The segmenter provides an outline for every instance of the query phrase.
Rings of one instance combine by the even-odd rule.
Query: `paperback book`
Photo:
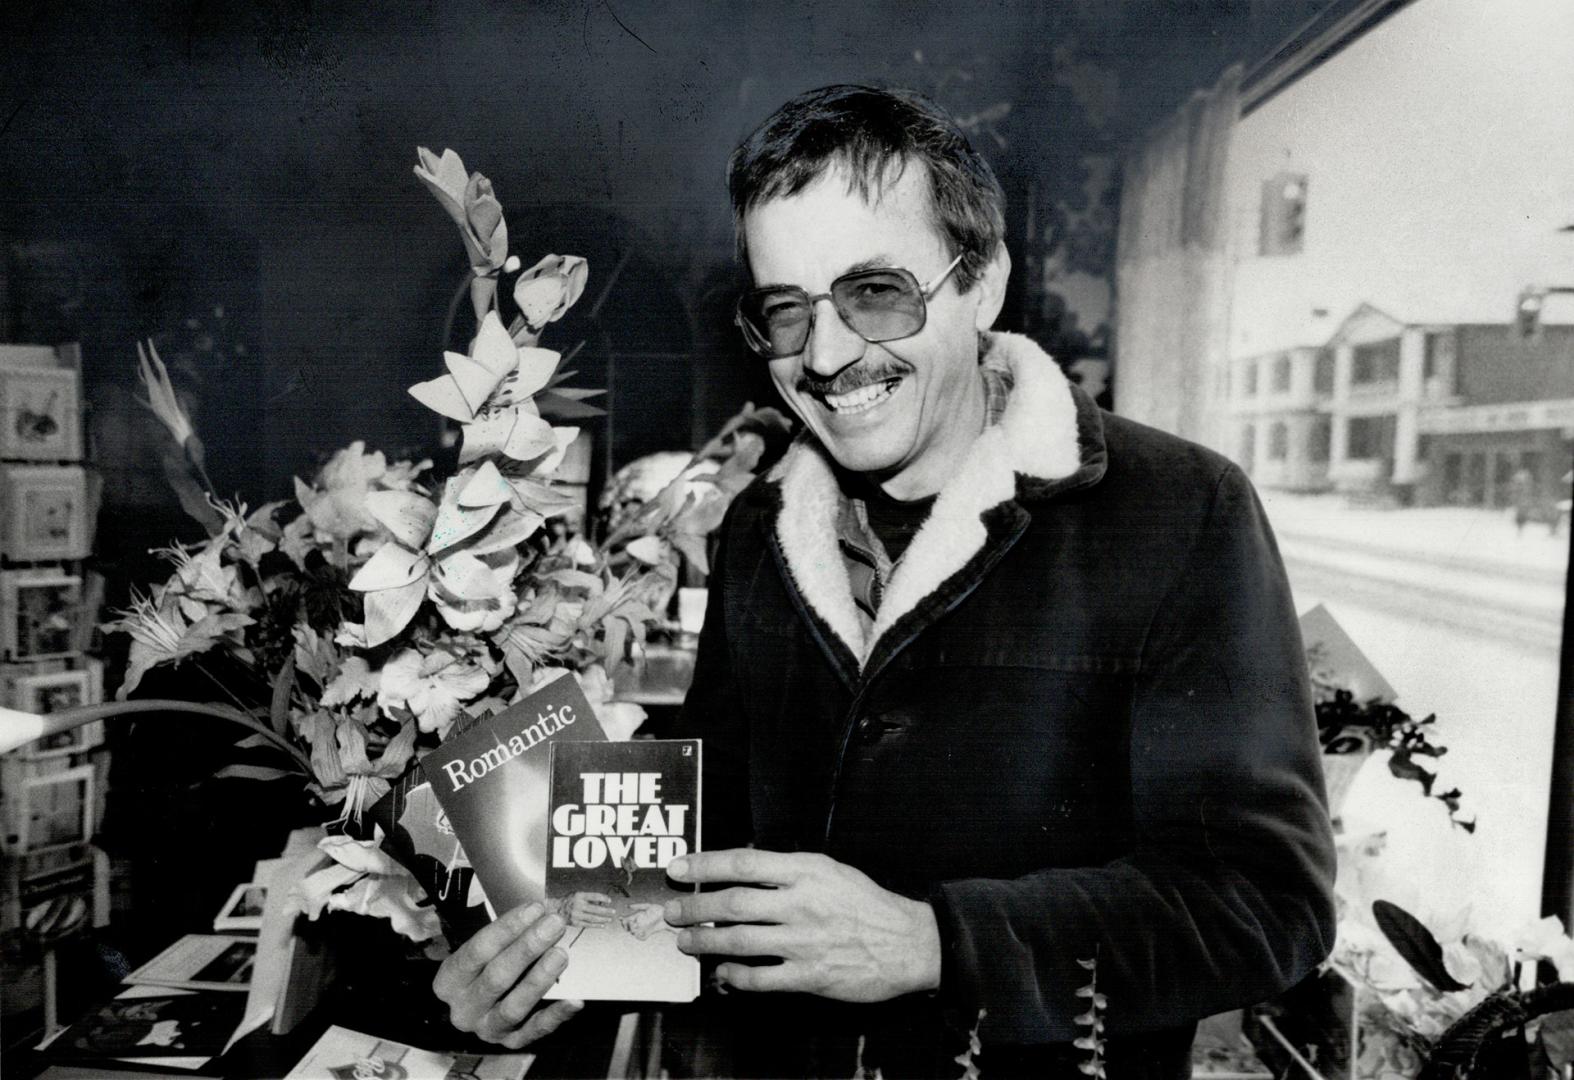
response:
[[[672,860],[699,849],[700,743],[696,740],[642,740],[625,742],[584,743],[561,741],[551,747],[551,793],[546,893],[570,927],[563,940],[570,962],[548,996],[586,1000],[689,1001],[699,994],[699,961],[677,950],[675,929],[663,919],[664,903],[680,895],[666,874]]]
[[[544,900],[547,857],[547,805],[551,746],[561,740],[605,742],[605,735],[575,678],[567,673],[509,708],[452,735],[422,759],[421,768],[447,819],[440,827],[449,830],[475,873],[493,917],[526,902]]]
[[[492,918],[525,902],[545,902],[556,909],[570,928],[561,943],[570,961],[549,997],[589,1000],[688,1001],[699,994],[699,963],[676,950],[676,932],[661,918],[663,903],[676,894],[664,869],[672,859],[698,849],[700,743],[694,741],[609,742],[572,674],[563,676],[508,709],[455,734],[421,761],[421,770],[442,816],[435,831],[452,837],[453,851],[445,853],[416,818],[425,799],[418,785],[405,788],[398,818],[416,850],[437,848],[448,868],[471,867]]]

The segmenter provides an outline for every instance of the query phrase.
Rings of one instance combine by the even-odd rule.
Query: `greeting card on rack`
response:
[[[33,461],[79,461],[82,456],[79,395],[80,373],[67,368],[22,368],[0,367],[0,458]]]

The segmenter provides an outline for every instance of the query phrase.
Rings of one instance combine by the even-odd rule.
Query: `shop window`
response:
[[[1254,467],[1255,449],[1255,426],[1249,423],[1243,426],[1241,430],[1238,464],[1250,475]]]
[[[1282,173],[1263,183],[1259,239],[1259,255],[1274,256],[1297,254],[1302,250],[1304,238],[1308,187],[1306,176],[1301,174]]]
[[[1394,420],[1393,416],[1370,416],[1366,417],[1352,417],[1348,424],[1347,457],[1353,460],[1370,460],[1382,458],[1392,452],[1392,429]]]
[[[1292,362],[1290,355],[1280,355],[1273,360],[1271,391],[1276,394],[1288,393],[1291,385]]]
[[[1400,343],[1398,337],[1378,342],[1356,346],[1353,351],[1352,373],[1351,380],[1353,385],[1370,385],[1397,381],[1400,355]]]
[[[1331,419],[1325,415],[1320,415],[1313,418],[1308,441],[1308,459],[1315,464],[1325,464],[1330,460],[1331,454],[1332,430]]]
[[[1466,501],[1466,494],[1461,486],[1463,477],[1463,454],[1456,452],[1445,454],[1443,462],[1443,497],[1449,504],[1458,504]]]
[[[1331,395],[1334,389],[1335,367],[1335,357],[1332,350],[1324,349],[1318,352],[1315,362],[1314,373],[1314,392],[1320,395]]]
[[[1275,461],[1284,461],[1288,455],[1288,427],[1283,421],[1272,423],[1269,433],[1268,459]]]
[[[1255,397],[1257,393],[1258,379],[1258,362],[1254,359],[1245,362],[1243,373],[1243,396],[1248,397]]]
[[[1468,456],[1466,465],[1465,490],[1464,502],[1469,505],[1484,505],[1486,501],[1486,455],[1482,453],[1473,453]]]
[[[1492,505],[1498,507],[1508,506],[1511,500],[1512,478],[1515,469],[1515,460],[1513,455],[1508,453],[1494,454],[1493,494]]]

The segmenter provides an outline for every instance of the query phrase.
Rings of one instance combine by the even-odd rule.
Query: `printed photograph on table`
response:
[[[63,368],[0,368],[0,458],[42,461],[76,461],[82,457],[80,423],[79,372]]]
[[[86,842],[91,839],[94,829],[93,815],[95,778],[92,765],[83,765],[61,771],[26,778],[22,785],[21,811],[17,821],[16,848],[22,851]]]
[[[83,705],[100,703],[102,696],[102,664],[91,659],[84,668],[77,670],[45,672],[18,676],[12,683],[9,695],[9,706],[21,711],[44,715]],[[96,721],[38,740],[22,750],[24,756],[33,758],[81,752],[102,743],[102,723]]]
[[[12,659],[28,660],[68,656],[77,650],[78,621],[81,617],[82,580],[79,576],[52,570],[0,571],[0,652]]]
[[[83,558],[89,553],[86,504],[87,492],[86,473],[79,467],[43,466],[5,466],[3,472],[3,485],[0,489],[0,506],[4,512],[4,527],[0,534],[0,553],[13,561],[24,561]]]
[[[249,882],[236,885],[213,921],[213,929],[219,932],[257,930],[261,928],[268,892],[266,885],[255,882]]]
[[[257,938],[224,934],[186,934],[150,960],[124,977],[124,982],[135,985],[153,985],[199,990],[244,991],[249,988],[257,951]]]

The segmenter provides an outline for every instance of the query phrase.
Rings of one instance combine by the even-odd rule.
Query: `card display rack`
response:
[[[84,463],[80,346],[0,345],[0,706],[42,714],[103,700],[103,665],[90,653],[103,585],[86,563],[93,546],[99,490],[95,471]],[[97,927],[108,923],[108,861],[92,842],[101,814],[108,764],[102,723],[94,723],[0,756],[0,934],[23,927],[31,910],[64,897],[82,897]]]

